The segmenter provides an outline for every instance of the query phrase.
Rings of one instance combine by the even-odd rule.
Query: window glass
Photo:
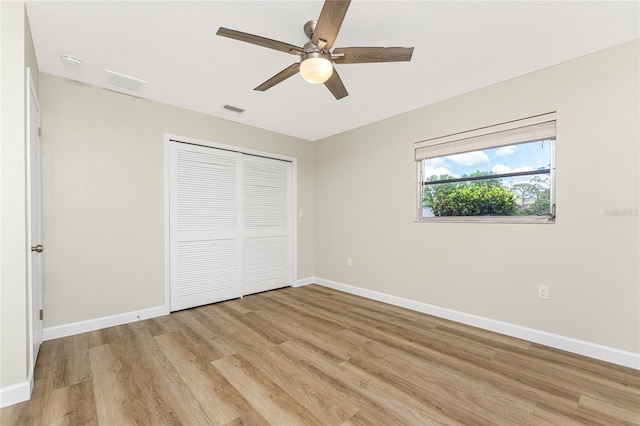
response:
[[[421,219],[428,218],[468,216],[506,216],[553,217],[552,186],[552,170],[553,140],[545,139],[536,141],[489,148],[420,160],[421,192],[422,200]]]

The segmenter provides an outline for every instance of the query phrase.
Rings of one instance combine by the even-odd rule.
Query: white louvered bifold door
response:
[[[292,196],[291,192],[292,172],[292,164],[289,162],[260,157],[245,155],[243,159],[244,164],[243,225],[243,291],[244,295],[292,285],[292,227],[291,210]]]
[[[181,143],[170,143],[170,206],[171,310],[174,311],[242,296],[242,154]]]

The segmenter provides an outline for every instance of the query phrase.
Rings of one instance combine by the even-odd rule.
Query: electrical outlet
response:
[[[346,266],[348,267],[352,267],[352,260],[351,258],[347,258],[346,261]]]
[[[549,299],[549,290],[548,286],[544,285],[539,285],[538,288],[538,298],[543,299]]]

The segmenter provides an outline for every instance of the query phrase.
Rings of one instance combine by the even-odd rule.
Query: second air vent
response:
[[[146,83],[146,81],[131,77],[123,74],[108,70],[106,70],[105,75],[104,83],[106,87],[111,89],[125,91],[131,93],[140,93],[143,89]]]
[[[241,113],[244,112],[244,109],[236,107],[229,105],[224,105],[224,107],[223,108],[237,113]]]

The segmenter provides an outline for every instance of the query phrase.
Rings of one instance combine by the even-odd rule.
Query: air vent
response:
[[[236,107],[229,105],[224,105],[224,107],[223,108],[237,113],[241,113],[245,111],[244,109]]]
[[[107,88],[110,88],[115,90],[124,91],[131,93],[140,93],[144,87],[147,82],[142,80],[138,79],[122,74],[108,70],[106,70],[105,75],[104,83]]]

